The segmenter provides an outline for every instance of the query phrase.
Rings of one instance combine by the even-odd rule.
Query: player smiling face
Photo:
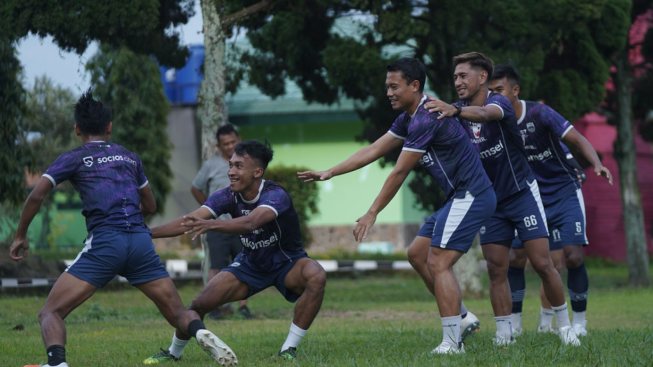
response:
[[[508,98],[513,105],[517,102],[519,98],[520,88],[519,84],[520,82],[520,78],[514,67],[502,64],[495,67],[492,77],[488,85],[490,91],[501,94]]]
[[[454,76],[453,76],[456,89],[460,99],[469,100],[473,98],[480,90],[482,84],[486,82],[487,78],[487,72],[478,68],[474,67],[468,62],[464,62],[457,65],[454,72]]]
[[[263,169],[256,159],[252,158],[248,154],[240,155],[235,152],[229,162],[229,167],[228,174],[230,181],[230,185],[233,192],[237,192],[246,191],[254,182],[257,178],[261,178],[263,174]]]
[[[409,83],[403,76],[401,71],[387,72],[386,83],[387,95],[394,110],[404,110],[415,103],[416,93],[419,93],[419,83],[416,79]]]

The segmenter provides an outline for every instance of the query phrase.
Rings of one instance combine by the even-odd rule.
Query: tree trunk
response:
[[[216,140],[215,135],[218,127],[228,122],[227,107],[225,101],[225,34],[223,28],[222,21],[214,0],[200,0],[203,19],[204,47],[204,75],[197,98],[198,102],[197,114],[202,126],[201,134],[202,148],[202,160],[206,160],[216,155]]]
[[[635,128],[632,117],[631,90],[630,92],[631,79],[628,55],[628,48],[618,54],[615,64],[616,71],[614,80],[617,94],[617,140],[615,156],[619,166],[620,182],[627,250],[627,257],[629,273],[629,281],[631,285],[649,285],[649,276],[647,246],[640,191],[638,181],[634,132]]]

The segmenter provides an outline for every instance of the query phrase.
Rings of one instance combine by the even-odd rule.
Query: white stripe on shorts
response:
[[[85,245],[85,247],[81,250],[77,256],[72,262],[65,270],[67,272],[80,258],[84,252],[86,252],[91,249],[92,245],[93,233],[91,233],[89,237],[84,241]]]
[[[548,229],[548,225],[546,216],[540,194],[539,189],[539,187],[536,180],[534,180],[531,184],[527,181],[526,181],[530,188],[530,190],[536,202],[545,226],[545,228],[547,231],[547,237],[549,234]]]
[[[584,239],[585,243],[583,244],[589,244],[588,239],[586,233],[587,233],[586,228],[586,215],[585,211],[584,198],[582,192],[580,188],[576,189],[576,194],[582,211],[583,219],[583,228],[585,229],[583,235],[584,233]]]
[[[465,197],[461,199],[454,198],[448,215],[445,224],[440,247],[445,248],[454,233],[463,220],[470,208],[475,198],[470,192],[466,192]]]

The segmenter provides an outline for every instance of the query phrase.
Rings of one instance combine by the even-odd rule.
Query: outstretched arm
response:
[[[31,222],[39,210],[45,197],[49,194],[53,187],[52,182],[47,178],[41,177],[40,181],[27,198],[22,211],[14,241],[10,249],[10,256],[12,259],[17,261],[27,257],[29,246],[27,239],[27,231]],[[20,254],[21,249],[24,251]]]
[[[423,155],[423,153],[412,152],[404,150],[401,153],[393,170],[385,181],[381,191],[366,214],[357,220],[357,224],[353,232],[356,241],[361,242],[366,238],[370,228],[373,226],[377,216],[388,204],[392,200],[410,172]]]
[[[245,216],[229,220],[207,220],[197,217],[192,214],[182,217],[184,221],[180,224],[186,228],[185,234],[194,234],[193,240],[200,235],[211,230],[231,234],[243,234],[250,233],[260,228],[267,223],[270,222],[276,218],[276,212],[267,207],[258,207]]]
[[[612,186],[613,180],[609,169],[603,166],[595,150],[589,141],[573,127],[566,132],[562,139],[567,142],[577,147],[588,161],[594,166],[594,171],[598,177],[598,175],[605,177]]]
[[[159,238],[174,237],[185,233],[188,229],[186,226],[182,225],[186,217],[191,216],[195,218],[204,219],[208,219],[213,218],[213,214],[205,207],[201,207],[189,214],[178,218],[165,224],[151,229],[152,234],[152,238]]]
[[[503,119],[503,111],[498,105],[490,104],[485,106],[470,106],[462,107],[460,117],[465,120],[478,123]],[[430,100],[424,104],[424,108],[428,109],[430,113],[439,112],[442,114],[437,118],[439,119],[455,116],[458,111],[458,109],[454,106],[438,99],[429,96]]]
[[[394,136],[390,133],[386,133],[372,144],[358,151],[346,160],[326,171],[312,171],[298,172],[298,178],[304,180],[304,182],[325,181],[335,176],[345,174],[363,167],[385,155],[403,144],[403,140]]]

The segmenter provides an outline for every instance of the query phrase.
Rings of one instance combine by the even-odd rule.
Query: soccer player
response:
[[[100,102],[94,99],[90,88],[78,101],[74,107],[76,134],[82,138],[83,145],[58,157],[46,171],[25,202],[15,238],[10,250],[11,258],[18,261],[28,256],[29,245],[26,236],[28,228],[46,196],[61,182],[69,180],[79,193],[81,199],[88,232],[84,248],[56,282],[38,316],[48,357],[47,367],[67,367],[65,356],[66,331],[63,319],[117,275],[123,276],[152,300],[169,323],[173,326],[196,338],[199,344],[210,353],[215,346],[209,341],[216,337],[205,328],[196,312],[185,309],[174,285],[154,249],[149,230],[143,218],[156,210],[156,204],[139,158],[136,154],[115,143],[109,143],[112,130],[111,111]]]
[[[430,353],[437,354],[462,353],[464,348],[461,342],[461,292],[452,267],[469,249],[476,234],[495,209],[496,199],[491,183],[486,175],[476,152],[460,123],[454,118],[439,119],[421,107],[428,99],[423,93],[427,70],[418,59],[402,58],[388,65],[386,79],[387,95],[393,109],[404,111],[395,121],[387,133],[371,145],[362,149],[343,162],[324,172],[299,172],[298,176],[306,181],[322,181],[360,168],[378,159],[393,149],[403,145],[402,151],[393,170],[386,180],[380,193],[366,214],[360,218],[353,232],[356,240],[360,242],[365,239],[378,214],[393,198],[410,172],[418,162],[431,174],[445,192],[446,198],[442,208],[423,226],[416,240],[429,245],[427,264],[442,322],[443,334],[442,343]]]
[[[453,106],[437,99],[426,103],[424,108],[440,113],[439,120],[448,116],[459,115],[480,156],[484,168],[493,185],[497,198],[497,208],[491,219],[479,230],[483,253],[487,261],[490,280],[490,296],[495,315],[497,331],[494,341],[496,345],[506,345],[514,342],[511,325],[511,294],[507,277],[510,247],[517,230],[533,266],[543,282],[545,292],[553,307],[559,328],[559,335],[564,344],[578,346],[580,342],[571,327],[561,279],[550,257],[546,219],[537,183],[529,167],[521,135],[518,128],[514,110],[509,100],[500,94],[488,91],[488,84],[493,72],[493,61],[479,52],[471,52],[453,57],[454,71],[454,81],[460,100]]]
[[[209,281],[201,292],[187,307],[202,316],[214,309],[226,303],[245,299],[274,285],[288,302],[297,302],[295,313],[287,338],[278,355],[284,359],[295,359],[297,347],[321,308],[327,276],[320,264],[308,257],[301,244],[298,215],[288,194],[279,184],[261,178],[273,156],[273,149],[255,140],[248,140],[237,144],[235,151],[229,162],[230,187],[213,193],[201,207],[188,215],[181,217],[166,224],[152,229],[153,237],[172,237],[187,233],[194,233],[194,238],[210,230],[239,235],[244,249],[229,266],[225,268]],[[169,349],[147,359],[144,363],[149,364],[178,360],[190,338],[186,331],[178,328]],[[214,220],[224,214],[231,214],[232,220]],[[229,355],[225,355],[225,365],[230,365]]]
[[[559,270],[562,266],[563,252],[568,273],[567,281],[573,315],[572,326],[577,335],[587,336],[585,316],[589,283],[586,269],[583,260],[583,247],[588,245],[585,229],[586,223],[583,195],[575,172],[576,168],[568,161],[566,148],[559,139],[576,147],[593,167],[596,174],[605,177],[612,185],[612,178],[609,170],[603,166],[594,148],[568,121],[550,107],[540,103],[519,99],[520,85],[520,76],[511,65],[497,65],[489,84],[490,90],[503,95],[509,99],[518,117],[517,123],[522,135],[530,166],[538,182],[548,224],[552,230],[549,239],[551,257]],[[525,287],[524,270],[527,255],[518,240],[513,245],[508,276],[511,287],[513,301],[512,316],[513,329],[521,334],[521,312]],[[546,297],[542,297],[539,331],[550,331],[554,313]]]
[[[209,194],[228,187],[230,182],[228,177],[229,161],[233,155],[235,147],[241,140],[234,126],[230,124],[225,124],[218,129],[216,135],[217,145],[220,155],[206,160],[191,185],[191,193],[200,205],[204,204]],[[244,249],[238,235],[210,231],[202,236],[208,256],[210,270],[207,281],[214,277],[222,269],[228,266],[231,262]],[[238,311],[246,319],[254,318],[247,306],[247,300],[241,300]],[[214,319],[219,319],[222,311],[218,308],[210,312],[208,316]],[[224,220],[232,219],[229,214],[224,214],[217,219]],[[231,303],[222,308],[232,313]]]

